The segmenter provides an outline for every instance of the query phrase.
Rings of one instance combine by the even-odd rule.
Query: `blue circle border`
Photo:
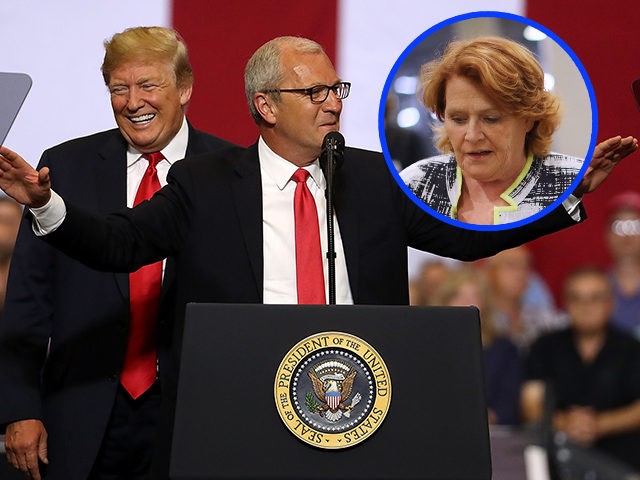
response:
[[[407,196],[421,209],[440,220],[457,227],[480,231],[496,231],[507,230],[525,225],[541,218],[562,204],[576,188],[582,179],[590,163],[594,150],[598,127],[598,113],[594,89],[586,70],[576,55],[565,42],[549,29],[530,19],[519,15],[496,11],[477,11],[455,16],[436,24],[425,31],[409,44],[395,62],[386,79],[380,100],[378,116],[378,130],[383,153],[388,167],[395,180]],[[589,94],[592,121],[591,136],[588,150],[582,167],[567,190],[562,194],[550,205],[541,211],[521,220],[498,225],[481,225],[458,221],[436,211],[419,198],[407,187],[393,163],[388,149],[384,127],[385,104],[391,85],[396,73],[406,57],[429,35],[451,24],[470,19],[491,17],[508,19],[529,25],[543,32],[557,43],[569,55],[580,72]]]

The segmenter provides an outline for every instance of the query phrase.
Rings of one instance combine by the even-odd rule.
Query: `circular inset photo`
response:
[[[597,131],[597,110],[592,85],[584,68],[577,57],[563,41],[543,26],[523,17],[500,12],[474,12],[449,19],[427,30],[409,45],[395,63],[385,83],[379,109],[379,132],[384,154],[392,174],[408,196],[425,211],[450,224],[476,230],[502,230],[517,227],[538,219],[562,204],[581,181],[593,152]]]

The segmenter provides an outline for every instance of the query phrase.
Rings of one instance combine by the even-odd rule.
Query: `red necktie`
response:
[[[124,366],[121,375],[121,383],[132,398],[136,399],[152,386],[156,377],[156,360],[157,322],[162,276],[162,260],[153,264],[145,266],[130,274],[130,328]],[[150,162],[144,174],[135,197],[134,206],[145,200],[149,199],[160,187],[156,166],[165,157],[159,152],[142,155]]]
[[[295,235],[296,245],[296,268],[298,304],[326,304],[323,267],[317,211],[314,199],[306,183],[309,173],[308,171],[300,168],[290,177],[297,183],[294,198]]]

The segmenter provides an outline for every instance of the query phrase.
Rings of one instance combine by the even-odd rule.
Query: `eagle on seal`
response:
[[[336,420],[342,416],[342,411],[339,415],[335,415],[340,410],[349,412],[354,407],[345,405],[351,394],[356,373],[355,369],[351,369],[345,378],[325,378],[324,382],[311,370],[307,372],[312,382],[313,389],[316,396],[323,404],[318,408],[317,412],[324,412],[328,410],[332,414],[327,416],[337,417]]]

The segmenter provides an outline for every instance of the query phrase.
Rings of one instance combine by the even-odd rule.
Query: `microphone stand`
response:
[[[327,224],[327,241],[328,279],[329,305],[336,305],[336,286],[335,259],[336,261],[334,226],[334,206],[333,202],[334,198],[334,178],[336,169],[341,165],[345,143],[344,138],[338,131],[333,131],[326,134],[323,143],[323,147],[320,158],[320,162],[324,173],[327,184],[325,191]]]
[[[334,217],[333,192],[333,182],[335,170],[335,162],[334,153],[335,147],[331,139],[327,146],[325,176],[327,184],[325,192],[326,201],[327,231],[328,246],[326,255],[328,260],[328,279],[329,305],[336,305],[336,289],[335,266],[336,253],[335,250]]]

